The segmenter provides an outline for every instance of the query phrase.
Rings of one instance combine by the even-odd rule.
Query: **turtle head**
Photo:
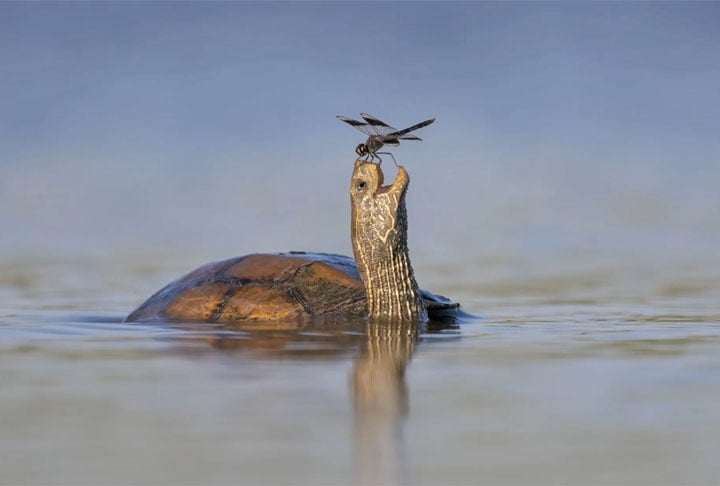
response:
[[[359,159],[355,162],[350,189],[352,208],[351,233],[354,254],[359,272],[364,284],[368,301],[368,310],[371,317],[405,320],[417,320],[426,316],[425,311],[410,264],[407,245],[407,218],[405,199],[410,177],[404,167],[399,166],[397,175],[391,184],[383,186],[384,176],[380,165]]]
[[[390,230],[406,231],[406,228],[398,228],[399,223],[407,224],[405,220],[399,221],[398,214],[405,211],[405,196],[409,182],[409,175],[402,165],[398,167],[398,173],[392,184],[383,187],[384,175],[380,165],[375,163],[357,159],[353,171],[350,190],[353,214],[352,220],[353,230],[353,238],[364,234],[368,237],[386,239]]]

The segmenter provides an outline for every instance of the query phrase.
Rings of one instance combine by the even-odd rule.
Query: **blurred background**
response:
[[[720,4],[716,3],[324,3],[124,3],[0,3],[0,226],[0,251],[7,258],[36,259],[94,255],[98,257],[183,254],[181,267],[255,251],[313,250],[350,254],[348,181],[357,145],[365,137],[334,118],[339,114],[355,118],[366,111],[401,129],[433,115],[438,121],[417,133],[424,142],[405,142],[393,152],[413,178],[408,198],[411,250],[420,275],[482,278],[482,266],[498,260],[525,260],[525,271],[570,261],[620,266],[645,261],[648,269],[676,263],[678,268],[716,271],[720,240],[720,60]],[[393,164],[386,163],[387,178],[395,177]]]

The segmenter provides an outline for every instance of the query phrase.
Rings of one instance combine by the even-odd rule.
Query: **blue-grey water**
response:
[[[461,245],[453,251],[456,266],[426,260],[415,264],[424,286],[451,295],[482,318],[414,338],[410,332],[355,325],[282,331],[204,326],[120,324],[120,320],[148,293],[198,262],[182,255],[113,255],[49,259],[3,259],[1,264],[0,371],[3,398],[0,402],[0,476],[4,484],[398,484],[530,484],[711,484],[720,481],[716,458],[720,450],[720,280],[714,261],[696,261],[681,265],[665,259],[648,268],[631,258],[601,265],[559,260],[546,267],[510,257],[487,261]]]
[[[720,484],[720,119],[720,3],[433,2],[380,4],[288,3],[0,2],[0,484],[649,484]],[[248,253],[300,250],[350,254],[348,182],[360,133],[335,119],[365,111],[401,128],[435,115],[437,122],[417,132],[423,142],[405,142],[392,151],[412,177],[407,200],[411,257],[420,286],[458,301],[474,316],[455,327],[414,331],[359,324],[289,330],[207,326],[122,324],[123,318],[157,289],[201,264]],[[386,180],[396,175],[388,158]]]

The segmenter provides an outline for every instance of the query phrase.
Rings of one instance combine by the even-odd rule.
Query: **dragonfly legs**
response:
[[[376,153],[375,153],[367,153],[363,159],[367,162],[376,163],[381,166],[382,160]],[[374,162],[377,160],[379,162]]]
[[[382,160],[382,159],[379,154],[388,155],[391,157],[396,167],[399,167],[392,153],[388,152],[377,152],[373,153],[368,153],[366,157],[366,161],[374,162],[376,158],[378,160],[377,164],[381,166]]]

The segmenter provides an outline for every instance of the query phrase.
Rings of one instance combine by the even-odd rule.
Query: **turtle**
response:
[[[379,163],[356,159],[350,183],[351,208],[351,235],[354,257],[333,254],[296,251],[270,254],[252,254],[203,265],[162,288],[128,315],[124,322],[213,322],[226,324],[284,320],[305,321],[324,316],[350,316],[405,323],[447,319],[461,313],[459,304],[444,297],[419,289],[411,265],[407,243],[407,216],[405,199],[410,177],[404,166],[398,166],[395,181],[383,187],[384,175]]]

